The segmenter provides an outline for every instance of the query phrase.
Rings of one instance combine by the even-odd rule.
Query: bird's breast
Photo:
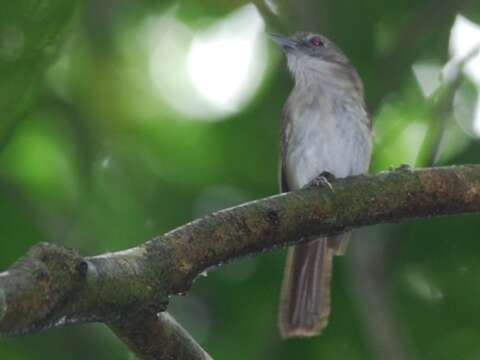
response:
[[[287,134],[286,153],[286,170],[287,180],[290,188],[295,189],[303,187],[324,171],[331,173],[337,177],[343,177],[367,172],[369,163],[371,150],[371,133],[365,118],[367,116],[361,104],[355,102],[324,98],[317,101],[313,101],[296,106],[289,106],[289,134]]]

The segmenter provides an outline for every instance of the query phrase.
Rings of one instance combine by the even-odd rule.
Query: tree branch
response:
[[[149,312],[145,312],[129,317],[128,321],[122,320],[117,323],[109,325],[113,332],[128,345],[130,349],[142,359],[149,360],[155,360],[162,359],[169,360],[173,359],[178,360],[211,360],[211,358],[191,337],[185,329],[184,329],[166,312],[157,315]]]
[[[169,296],[187,291],[200,273],[238,257],[299,242],[312,236],[336,234],[350,228],[414,218],[480,212],[480,165],[473,165],[417,170],[404,169],[372,175],[364,175],[332,181],[333,191],[327,188],[311,188],[274,196],[217,212],[192,222],[129,250],[84,258],[74,251],[47,244],[39,244],[0,276],[0,335],[18,335],[66,324],[97,321],[108,323],[129,344],[148,360],[147,351],[135,336],[139,334],[127,324],[148,314],[155,314],[166,309]],[[149,315],[152,331],[158,334],[163,333],[153,327],[154,319]],[[177,328],[178,335],[184,333]]]

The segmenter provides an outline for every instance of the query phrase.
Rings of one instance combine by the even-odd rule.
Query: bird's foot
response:
[[[410,172],[413,169],[411,165],[407,164],[401,164],[401,165],[393,169],[393,170],[398,171]]]
[[[334,191],[330,181],[335,180],[335,176],[331,173],[326,171],[324,172],[323,172],[311,181],[309,182],[307,186],[308,188],[313,187],[326,187],[332,191],[333,192]]]

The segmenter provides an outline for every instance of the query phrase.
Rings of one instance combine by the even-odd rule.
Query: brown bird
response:
[[[337,178],[366,173],[370,162],[372,143],[371,122],[365,106],[362,83],[357,73],[347,58],[338,47],[324,36],[312,33],[300,32],[291,37],[286,37],[276,34],[270,34],[273,41],[280,45],[286,55],[288,67],[294,78],[295,85],[284,107],[281,136],[279,163],[279,179],[281,192],[285,192],[301,188],[320,181],[329,184],[322,174],[331,174]],[[330,312],[330,283],[332,268],[332,256],[343,254],[347,245],[350,233],[315,239],[289,249],[281,292],[279,322],[282,337],[318,335],[327,324]]]

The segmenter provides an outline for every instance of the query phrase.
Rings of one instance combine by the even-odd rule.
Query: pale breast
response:
[[[324,171],[331,173],[337,177],[344,177],[367,172],[371,154],[371,132],[367,125],[368,121],[367,115],[362,106],[352,101],[341,100],[337,97],[332,99],[324,98],[317,101],[313,101],[306,106],[290,107],[290,123],[286,147],[286,174],[289,187],[295,189],[303,187]]]

